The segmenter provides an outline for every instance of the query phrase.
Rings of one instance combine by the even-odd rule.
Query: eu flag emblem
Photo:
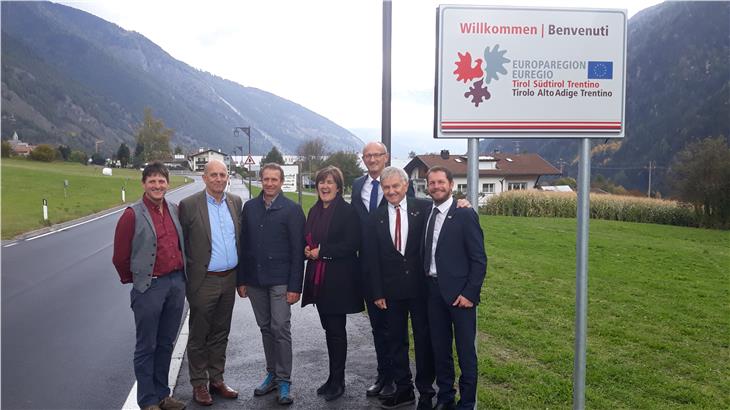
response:
[[[613,62],[601,61],[588,61],[588,71],[587,75],[588,79],[612,79]]]

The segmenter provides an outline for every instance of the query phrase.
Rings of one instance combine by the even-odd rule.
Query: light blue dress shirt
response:
[[[208,214],[210,223],[211,233],[211,245],[212,249],[211,258],[208,267],[208,271],[220,272],[230,270],[237,266],[238,262],[235,227],[226,200],[225,192],[220,203],[216,203],[215,199],[206,192]]]

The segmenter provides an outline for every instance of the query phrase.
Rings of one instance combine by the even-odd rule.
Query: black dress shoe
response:
[[[436,407],[434,407],[434,410],[455,410],[456,406],[455,407],[455,402],[451,401],[452,402],[445,402],[437,403]]]
[[[415,397],[414,393],[412,389],[402,391],[398,392],[391,397],[385,400],[381,401],[381,408],[389,409],[393,409],[411,405],[415,402]]]
[[[422,394],[424,395],[420,395],[418,401],[417,410],[432,410],[433,408],[433,394]]]
[[[328,378],[327,381],[316,390],[317,395],[323,395],[329,392],[330,388],[331,380],[331,378]]]
[[[343,395],[345,388],[344,383],[335,383],[333,382],[330,386],[330,390],[325,393],[324,397],[325,401],[332,401],[338,398]]]
[[[378,397],[381,401],[384,400],[391,398],[396,394],[397,389],[394,383],[390,382],[392,383],[385,384],[381,390],[378,396]]]
[[[366,391],[366,396],[371,397],[378,396],[385,384],[384,382],[385,380],[384,378],[379,376],[373,385],[370,386]]]

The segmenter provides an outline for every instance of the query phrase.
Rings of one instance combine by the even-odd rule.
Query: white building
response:
[[[210,161],[215,159],[223,162],[228,165],[229,156],[219,150],[215,150],[209,149],[205,150],[201,148],[198,152],[189,156],[189,166],[192,171],[198,172],[202,172],[206,164]]]
[[[505,191],[516,190],[535,189],[541,176],[546,175],[560,175],[560,171],[537,154],[517,154],[495,153],[493,154],[479,156],[479,186],[480,202],[486,201],[490,197]],[[453,173],[454,181],[454,189],[463,193],[467,193],[467,155],[448,155],[444,157],[440,155],[418,155],[405,165],[404,169],[413,182],[416,193],[422,195],[426,195],[426,182],[425,178],[427,170],[434,166],[442,166],[448,169]]]

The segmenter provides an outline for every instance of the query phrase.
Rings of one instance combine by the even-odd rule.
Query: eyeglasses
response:
[[[370,159],[379,158],[387,154],[384,152],[381,153],[377,153],[365,154],[363,155],[363,159]]]

